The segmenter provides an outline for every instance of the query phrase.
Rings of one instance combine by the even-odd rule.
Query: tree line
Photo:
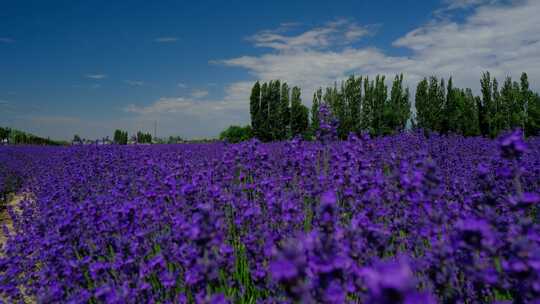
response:
[[[250,99],[251,128],[254,136],[264,141],[282,140],[299,135],[303,135],[308,131],[309,123],[309,109],[301,102],[301,91],[299,87],[294,87],[290,89],[287,83],[276,80],[261,84],[257,81],[254,85],[251,92]]]
[[[113,143],[121,145],[125,145],[128,144],[129,140],[128,132],[118,129],[114,131],[113,139]],[[152,143],[152,134],[139,131],[136,133],[137,134],[132,136],[131,141],[137,143]]]
[[[481,95],[475,97],[471,89],[454,88],[451,77],[445,85],[444,79],[439,80],[435,77],[425,78],[418,84],[415,99],[416,103],[417,117],[415,122],[417,127],[436,131],[444,134],[451,133],[456,133],[468,136],[481,135],[487,137],[495,137],[503,131],[518,128],[522,129],[527,136],[539,135],[540,127],[540,97],[530,89],[527,73],[522,73],[519,82],[513,81],[510,75],[506,77],[501,88],[496,78],[491,77],[490,72],[484,72],[480,80],[481,88]]]
[[[452,133],[467,136],[478,136],[495,137],[503,131],[520,127],[527,136],[538,135],[540,128],[540,97],[530,89],[527,74],[522,73],[519,83],[507,76],[500,90],[497,80],[491,77],[490,72],[484,72],[480,81],[481,87],[481,96],[475,96],[470,88],[463,89],[454,87],[452,76],[446,81],[433,76],[423,79],[418,83],[415,96],[415,109],[413,113],[409,89],[404,86],[402,74],[395,76],[389,91],[384,76],[379,75],[374,78],[350,76],[347,80],[324,89],[320,88],[314,93],[311,111],[302,104],[300,87],[293,87],[291,91],[286,83],[279,80],[261,83],[257,81],[252,88],[250,98],[251,129],[234,129],[237,133],[243,130],[242,136],[246,137],[248,133],[263,141],[283,140],[296,136],[313,137],[319,129],[319,112],[322,104],[329,108],[333,117],[337,122],[337,134],[340,139],[345,139],[349,133],[358,133],[367,132],[375,136],[391,134],[408,129],[421,129],[446,134]]]
[[[6,127],[0,127],[0,144],[4,143],[5,144],[20,144],[43,145],[61,145],[68,144],[65,142],[52,140],[48,138],[45,138],[38,136],[25,132],[19,130]]]

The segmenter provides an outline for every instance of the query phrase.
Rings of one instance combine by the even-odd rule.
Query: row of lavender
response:
[[[481,303],[499,301],[527,303],[540,298],[540,138],[532,138],[524,142],[518,133],[512,133],[496,141],[480,138],[447,137],[406,134],[375,139],[351,137],[348,141],[324,143],[294,141],[264,145],[254,141],[236,145],[220,144],[140,146],[28,147],[0,147],[0,187],[14,174],[23,182],[19,192],[28,194],[28,199],[22,202],[22,213],[10,212],[15,228],[0,254],[0,297],[15,303],[30,298],[39,302],[100,303],[227,303],[323,302],[330,303]]]

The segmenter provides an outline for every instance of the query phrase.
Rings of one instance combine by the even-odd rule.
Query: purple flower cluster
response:
[[[321,142],[324,143],[337,140],[338,135],[337,131],[339,122],[334,116],[329,106],[325,103],[321,103],[320,106],[318,116],[319,114],[319,128],[316,135],[317,139]]]
[[[7,209],[13,225],[0,249],[0,299],[15,303],[31,300],[41,303],[453,303],[485,303],[498,302],[529,303],[540,300],[540,138],[523,139],[519,132],[508,133],[497,140],[431,135],[428,139],[418,132],[378,138],[350,136],[347,141],[333,141],[331,126],[322,143],[295,139],[287,142],[263,144],[255,140],[238,144],[199,144],[142,146],[0,147],[0,192],[14,191],[14,184],[5,181],[16,180],[17,192],[27,194],[17,210]]]

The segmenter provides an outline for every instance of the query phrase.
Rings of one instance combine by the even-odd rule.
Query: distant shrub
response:
[[[220,133],[220,140],[222,140],[233,143],[236,143],[248,140],[252,138],[253,136],[253,132],[251,126],[248,125],[243,127],[242,126],[238,126],[232,125]]]

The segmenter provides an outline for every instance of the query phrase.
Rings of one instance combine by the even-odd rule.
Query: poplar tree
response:
[[[253,132],[256,137],[260,137],[261,111],[260,113],[261,93],[261,88],[258,80],[254,85],[251,92],[250,99],[250,106],[251,124]]]
[[[310,129],[313,136],[316,136],[317,132],[319,129],[319,111],[320,105],[323,101],[322,100],[322,88],[320,88],[314,93],[313,98],[313,100],[311,110],[311,125]]]
[[[495,137],[499,135],[501,131],[506,129],[505,126],[506,125],[505,120],[505,112],[501,96],[499,90],[498,86],[498,82],[495,77],[492,84],[492,104],[490,117],[491,117],[491,130],[490,136]]]
[[[457,133],[458,131],[459,120],[458,95],[460,94],[459,90],[458,90],[453,87],[453,80],[451,76],[448,81],[447,88],[446,101],[444,111],[445,114],[443,118],[444,124],[443,129],[443,133]]]
[[[362,131],[367,131],[373,134],[373,122],[374,102],[373,104],[374,98],[374,85],[373,81],[370,82],[367,76],[364,79],[364,95],[361,106],[361,119],[360,123]]]
[[[293,87],[291,93],[291,130],[292,136],[300,136],[304,135],[307,130],[309,122],[309,111],[306,106],[301,103],[301,92],[299,87]]]
[[[261,87],[261,92],[260,115],[260,133],[259,138],[263,141],[267,141],[271,140],[270,135],[269,112],[270,89],[266,81]]]
[[[384,119],[383,115],[386,104],[387,98],[387,87],[385,84],[385,76],[376,75],[375,84],[373,99],[373,116],[372,127],[374,135],[381,135],[384,128]]]
[[[410,109],[409,92],[408,88],[404,89],[403,86],[403,75],[401,74],[395,76],[392,86],[389,100],[385,109],[384,118],[384,122],[385,130],[382,131],[385,133],[390,133],[394,131],[402,131],[405,127],[408,120],[410,116]]]
[[[527,123],[528,117],[528,106],[534,95],[533,94],[529,87],[528,75],[526,73],[522,73],[521,77],[520,78],[520,89],[519,93],[520,99],[519,97],[520,102],[519,106],[522,113],[522,124],[521,128],[524,130]]]
[[[528,136],[536,136],[540,135],[540,97],[537,92],[529,101],[527,108],[527,118],[525,126],[525,134]]]
[[[352,75],[349,81],[349,85],[348,90],[346,94],[347,102],[349,108],[349,112],[350,128],[349,132],[359,133],[360,129],[361,116],[362,94],[362,76],[355,78]]]
[[[270,81],[269,86],[270,91],[269,106],[269,122],[270,140],[276,140],[280,139],[280,119],[281,121],[280,114],[280,93],[281,87],[280,80],[273,80],[275,81]]]
[[[418,128],[426,130],[431,127],[429,124],[429,111],[428,88],[428,81],[426,77],[418,83],[416,92],[415,97],[416,119],[416,124]]]
[[[487,136],[491,135],[491,131],[492,109],[492,102],[493,90],[491,81],[491,77],[489,72],[484,72],[480,81],[482,97],[480,106],[479,107],[479,115],[480,131],[483,136]]]
[[[283,140],[287,138],[290,131],[290,122],[291,118],[290,109],[290,100],[289,96],[290,92],[288,85],[284,82],[281,87],[280,106],[280,125],[279,123],[280,134],[279,139]]]
[[[460,134],[467,136],[476,136],[480,134],[479,126],[477,102],[477,98],[475,98],[471,89],[467,88],[465,91],[461,90],[459,96],[460,100],[457,105],[460,106],[459,114],[460,128]]]

